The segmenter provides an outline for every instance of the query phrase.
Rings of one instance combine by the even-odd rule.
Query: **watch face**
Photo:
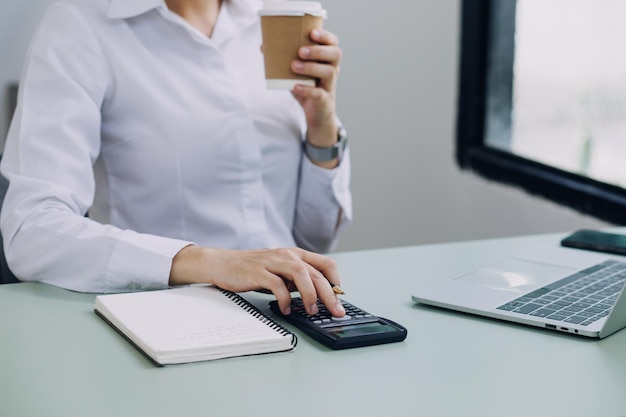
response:
[[[338,129],[338,142],[344,142],[344,144],[347,140],[348,134],[347,136],[347,131],[343,125],[340,125]],[[344,146],[345,148],[345,143]]]

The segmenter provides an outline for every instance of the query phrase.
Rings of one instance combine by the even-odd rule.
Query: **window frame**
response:
[[[495,2],[503,0],[462,0],[459,76],[459,91],[457,103],[456,144],[456,163],[462,170],[470,171],[484,178],[520,188],[527,192],[569,207],[580,212],[617,225],[626,225],[626,189],[562,170],[491,147],[486,144],[486,122],[489,60],[491,51],[490,36]],[[505,34],[512,43],[515,30],[514,22]],[[511,86],[513,69],[511,58],[510,68]],[[517,2],[511,1],[514,7]]]

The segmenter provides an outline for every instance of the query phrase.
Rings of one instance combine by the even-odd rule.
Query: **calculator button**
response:
[[[345,315],[341,317],[332,317],[332,320],[335,321],[343,321],[350,320],[352,317],[348,315]]]

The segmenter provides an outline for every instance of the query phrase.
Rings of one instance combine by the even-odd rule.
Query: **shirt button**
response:
[[[137,283],[136,281],[132,281],[128,286],[128,288],[129,290],[134,292],[135,291],[139,291],[141,288],[141,284]]]

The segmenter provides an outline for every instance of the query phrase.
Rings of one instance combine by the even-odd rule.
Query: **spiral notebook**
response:
[[[294,349],[297,342],[296,336],[272,320],[239,295],[213,286],[191,286],[164,290],[117,294],[100,295],[96,297],[95,312],[158,365],[176,364],[210,360],[241,356],[290,351]]]

